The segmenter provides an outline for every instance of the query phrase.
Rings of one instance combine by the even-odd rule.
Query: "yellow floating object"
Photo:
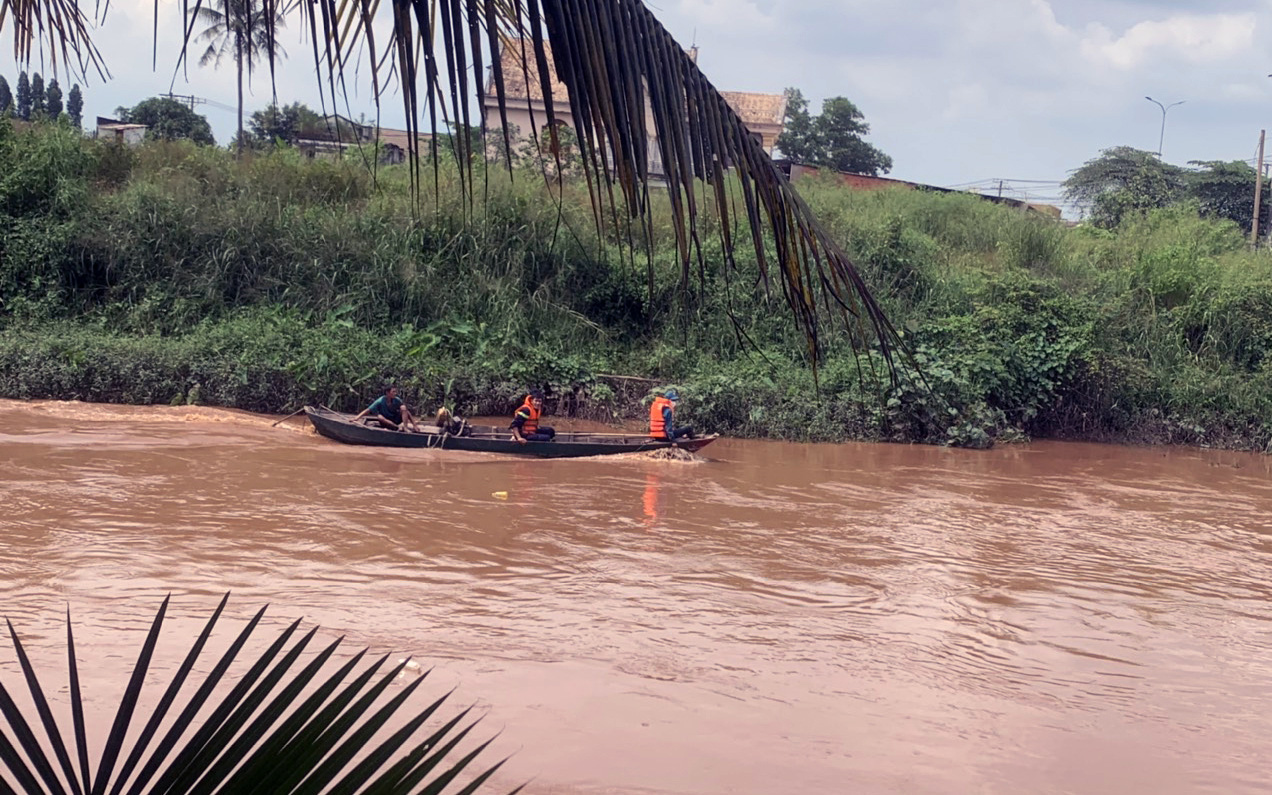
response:
[[[497,499],[504,500],[508,499],[508,492],[504,491],[496,491],[491,495]]]

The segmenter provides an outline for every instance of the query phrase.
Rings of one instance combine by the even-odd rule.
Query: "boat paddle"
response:
[[[271,427],[275,427],[285,421],[304,412],[304,407],[271,424]]]

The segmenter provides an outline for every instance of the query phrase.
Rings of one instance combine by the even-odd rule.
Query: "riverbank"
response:
[[[442,403],[464,414],[507,414],[530,386],[544,387],[556,412],[597,419],[640,417],[651,386],[677,384],[685,420],[729,435],[804,440],[882,440],[978,446],[1033,437],[1265,449],[1272,440],[1272,382],[1266,360],[1272,345],[1272,258],[1248,252],[1237,228],[1183,208],[1130,219],[1114,232],[1075,228],[969,197],[898,191],[855,193],[830,183],[803,182],[800,190],[850,253],[915,354],[892,385],[878,356],[852,357],[844,329],[828,335],[828,355],[815,376],[780,301],[752,288],[760,269],[748,253],[729,267],[712,239],[687,293],[680,288],[673,229],[662,223],[649,243],[651,263],[624,254],[621,235],[597,234],[582,186],[567,186],[561,201],[530,175],[491,171],[483,181],[488,199],[471,212],[444,168],[437,191],[426,178],[423,208],[415,214],[404,169],[387,166],[373,176],[354,163],[307,162],[287,151],[238,160],[219,150],[156,142],[132,150],[102,145],[55,127],[16,132],[0,123],[0,244],[0,396],[122,403],[193,403],[286,414],[307,402],[357,409],[389,378],[426,411]]]

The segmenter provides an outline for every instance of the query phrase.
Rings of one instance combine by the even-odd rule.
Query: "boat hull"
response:
[[[694,453],[719,437],[713,435],[680,440],[674,444],[639,435],[599,434],[580,432],[559,432],[553,441],[521,443],[512,438],[511,431],[488,426],[471,426],[472,435],[455,435],[436,432],[402,432],[352,422],[350,416],[325,409],[306,406],[304,411],[317,432],[325,437],[347,444],[404,448],[425,448],[510,454],[547,458],[566,458],[653,451],[675,447]]]

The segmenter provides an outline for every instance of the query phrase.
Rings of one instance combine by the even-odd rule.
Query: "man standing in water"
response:
[[[650,406],[650,423],[649,436],[655,439],[674,443],[678,439],[682,437],[690,439],[694,438],[694,432],[691,426],[674,427],[674,414],[675,404],[680,400],[676,389],[669,389],[661,396],[656,396]]]
[[[531,391],[525,399],[524,403],[518,408],[510,425],[514,437],[520,444],[529,441],[551,441],[555,436],[555,430],[551,427],[538,425],[543,405],[543,393],[537,389]]]
[[[391,384],[387,384],[382,395],[353,419],[356,423],[369,415],[383,427],[394,430],[406,430],[408,427],[416,432],[420,431],[419,427],[409,410],[402,400],[397,397],[397,389]]]

